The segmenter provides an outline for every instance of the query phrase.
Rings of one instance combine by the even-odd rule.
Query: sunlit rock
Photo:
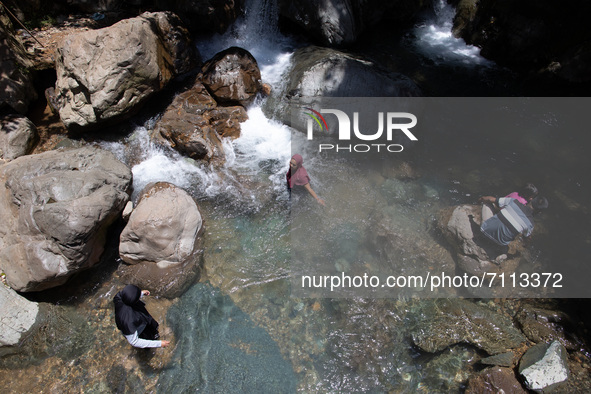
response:
[[[39,310],[38,303],[30,301],[19,295],[13,290],[0,283],[0,325],[2,328],[0,331],[0,347],[5,346],[13,346],[19,344],[22,338],[26,336],[29,331],[36,321]]]
[[[196,160],[223,162],[225,158],[221,137],[236,138],[240,136],[240,123],[245,121],[248,117],[245,109],[241,106],[233,106],[225,107],[219,106],[202,84],[198,81],[191,88],[179,93],[168,107],[155,127],[155,138],[170,146],[184,155]]]
[[[161,13],[145,13],[138,17],[121,21],[111,26],[102,29],[76,33],[66,37],[57,51],[56,67],[57,79],[55,91],[60,117],[65,125],[71,129],[92,127],[102,123],[120,120],[137,112],[150,96],[164,88],[175,76],[188,71],[195,65],[195,51],[190,42],[189,35],[176,15],[165,12]]]
[[[525,353],[520,362],[519,367],[519,373],[523,378],[528,389],[541,393],[552,392],[560,389],[567,380],[569,376],[569,370],[567,362],[567,353],[565,348],[557,340],[549,344],[541,343],[531,348]]]
[[[123,261],[132,266],[122,267],[123,277],[142,288],[148,288],[162,295],[178,294],[198,273],[201,256],[199,244],[203,221],[195,200],[184,190],[166,182],[159,182],[154,184],[150,184],[145,188],[120,237],[119,253]]]
[[[87,147],[78,149],[48,152],[17,158],[0,168],[0,249],[0,267],[6,274],[7,283],[17,291],[38,291],[62,284],[73,274],[98,262],[103,251],[108,228],[119,216],[129,198],[132,175],[130,169],[116,159],[112,153],[96,148]]]
[[[219,103],[247,105],[253,101],[257,93],[261,92],[262,88],[261,75],[256,59],[247,50],[236,47],[232,47],[217,54],[211,59],[206,62],[202,69],[202,82],[207,88],[211,94]]]

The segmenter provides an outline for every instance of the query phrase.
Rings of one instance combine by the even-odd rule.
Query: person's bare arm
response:
[[[315,198],[318,203],[324,206],[325,206],[325,204],[324,200],[320,199],[316,194],[311,187],[309,183],[308,183],[305,185],[304,186],[311,196]]]

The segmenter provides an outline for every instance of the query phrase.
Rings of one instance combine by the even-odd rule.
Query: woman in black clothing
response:
[[[140,290],[136,285],[127,285],[123,290],[116,294],[113,301],[115,306],[115,318],[117,327],[123,334],[130,344],[135,347],[144,348],[165,347],[169,345],[170,341],[159,340],[158,327],[158,323],[154,320],[145,307],[144,302],[140,300],[141,296],[151,294],[146,290]]]

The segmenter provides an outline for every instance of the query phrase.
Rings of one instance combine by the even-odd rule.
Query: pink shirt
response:
[[[527,205],[528,201],[523,198],[524,197],[519,196],[518,192],[513,192],[506,196],[507,198],[511,198],[515,199],[524,205]]]

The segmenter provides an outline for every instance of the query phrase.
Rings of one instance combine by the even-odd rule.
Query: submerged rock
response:
[[[63,44],[58,48],[56,64],[57,80],[55,88],[60,117],[65,125],[71,129],[92,127],[102,123],[120,120],[137,112],[149,97],[163,88],[176,76],[188,71],[195,66],[196,56],[187,31],[182,25],[177,16],[171,13],[145,13],[138,17],[121,21],[109,27],[73,34],[64,39]]]
[[[469,379],[465,392],[470,394],[487,393],[501,393],[522,394],[526,394],[527,392],[516,378],[514,371],[510,368],[492,367],[484,370]]]
[[[0,331],[0,348],[4,346],[14,346],[19,344],[23,338],[27,336],[32,327],[36,321],[39,310],[39,306],[36,302],[32,302],[19,295],[13,290],[0,283],[0,326],[3,328]],[[3,353],[0,349],[0,355]]]
[[[209,285],[200,283],[194,286],[174,305],[168,311],[167,320],[173,330],[177,343],[172,361],[169,366],[160,372],[157,387],[159,392],[171,392],[186,391],[197,392],[252,393],[277,393],[296,392],[296,376],[290,363],[283,358],[277,344],[265,330],[251,321],[250,317],[234,304],[230,298]]]
[[[122,268],[122,273],[127,282],[135,284],[142,288],[148,288],[161,295],[172,297],[179,295],[194,279],[198,272],[201,254],[199,247],[200,235],[202,231],[202,218],[197,205],[193,198],[185,191],[169,183],[159,182],[147,186],[142,193],[140,199],[120,237],[119,251],[121,259],[132,266]]]
[[[559,389],[567,380],[569,376],[569,371],[567,363],[567,356],[566,349],[557,340],[549,344],[542,343],[530,348],[523,356],[520,362],[519,369],[519,373],[523,378],[528,389],[538,392],[543,393],[553,392]]]
[[[412,333],[412,342],[422,350],[431,353],[435,353],[455,344],[462,343],[474,345],[492,355],[502,353],[519,346],[527,340],[513,325],[510,319],[485,307],[463,299],[448,299],[425,302],[416,326]]]
[[[575,327],[566,313],[553,311],[536,307],[529,304],[523,304],[515,317],[515,319],[524,334],[534,343],[558,341],[569,350],[575,350],[580,348],[579,344],[568,337],[568,333],[575,331],[567,328]]]
[[[9,161],[21,156],[31,153],[35,144],[39,138],[35,125],[27,118],[23,116],[13,115],[0,119],[0,159]]]
[[[0,223],[0,268],[5,272],[8,284],[17,291],[38,291],[62,284],[73,274],[98,262],[103,251],[108,228],[119,216],[129,198],[132,174],[130,170],[111,153],[97,148],[86,147],[78,149],[48,152],[18,158],[0,168]]]

